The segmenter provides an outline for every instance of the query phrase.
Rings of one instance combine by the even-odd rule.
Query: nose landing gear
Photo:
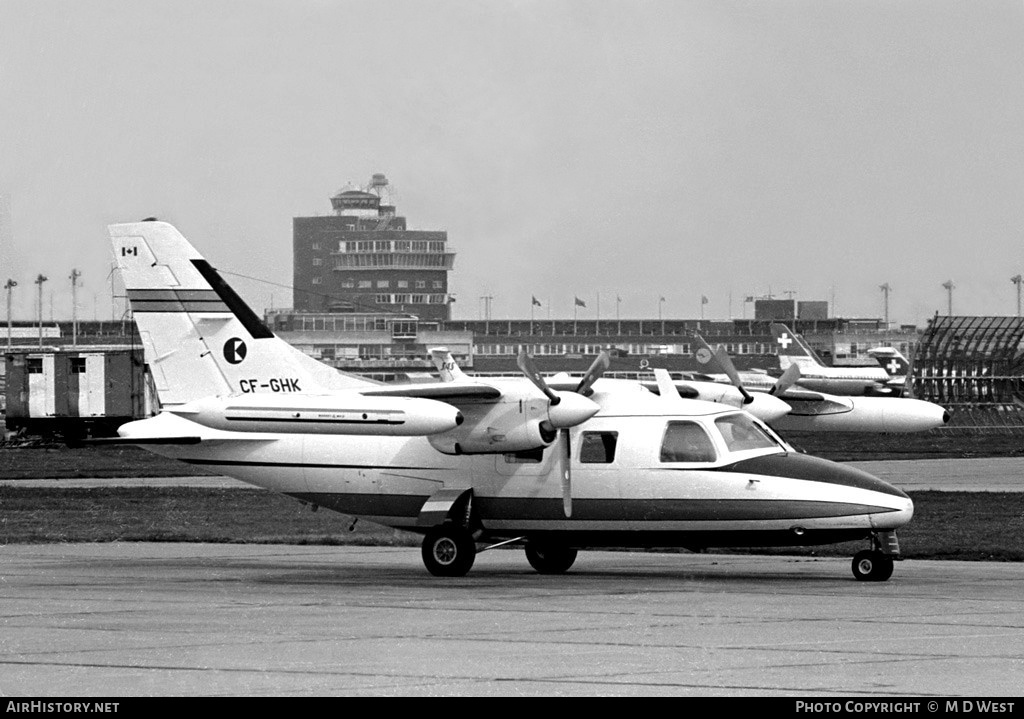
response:
[[[872,549],[859,551],[852,559],[852,571],[855,578],[859,581],[871,581],[882,582],[887,580],[891,577],[894,567],[894,561],[900,558],[898,542],[894,531],[873,533],[871,537]]]

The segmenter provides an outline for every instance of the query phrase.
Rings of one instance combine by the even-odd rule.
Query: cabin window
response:
[[[601,463],[608,464],[614,462],[617,439],[617,432],[589,432],[583,432],[580,454],[580,463]]]
[[[661,462],[710,462],[716,459],[714,447],[710,438],[705,430],[696,422],[681,421],[668,423],[663,440],[660,455]]]
[[[82,357],[74,357],[70,359],[70,370],[72,374],[86,374],[86,358]]]
[[[26,364],[27,372],[30,374],[41,374],[43,371],[43,362],[42,358],[28,358]]]
[[[738,451],[756,449],[776,449],[780,446],[759,426],[748,416],[739,414],[717,418],[715,423],[724,438],[729,451]]]

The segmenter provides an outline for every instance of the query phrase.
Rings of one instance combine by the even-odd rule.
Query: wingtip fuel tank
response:
[[[209,397],[187,403],[171,410],[175,414],[207,427],[224,431],[356,435],[423,436],[447,432],[463,423],[463,414],[450,404],[429,399],[404,397],[370,397],[352,393],[341,395],[328,394],[278,395],[263,394],[220,397]]]

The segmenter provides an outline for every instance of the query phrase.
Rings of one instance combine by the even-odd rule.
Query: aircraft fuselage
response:
[[[689,548],[768,545],[799,546],[850,540],[901,527],[912,517],[912,502],[904,493],[860,470],[784,449],[729,452],[715,432],[715,416],[679,415],[624,416],[602,414],[569,431],[572,516],[564,516],[561,485],[566,453],[563,436],[536,456],[509,454],[446,455],[435,450],[425,437],[367,437],[294,434],[236,444],[209,442],[185,446],[150,447],[154,451],[320,506],[396,528],[419,532],[429,529],[418,521],[424,505],[441,490],[472,489],[472,507],[485,540],[538,535],[576,546],[684,546]],[[717,442],[715,458],[708,462],[665,461],[660,457],[662,436],[671,421],[699,422]],[[583,456],[584,445],[611,435],[616,439],[615,455]]]

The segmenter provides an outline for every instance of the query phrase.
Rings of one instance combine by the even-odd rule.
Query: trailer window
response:
[[[668,423],[663,439],[660,456],[661,462],[710,462],[716,460],[716,455],[712,441],[705,430],[698,423],[685,421],[674,421]]]
[[[617,439],[617,432],[583,432],[580,454],[580,463],[610,463],[614,462]]]
[[[26,364],[27,372],[30,374],[41,374],[43,371],[43,363],[42,358],[28,358]]]
[[[70,369],[72,374],[86,374],[86,359],[81,357],[70,358]]]

